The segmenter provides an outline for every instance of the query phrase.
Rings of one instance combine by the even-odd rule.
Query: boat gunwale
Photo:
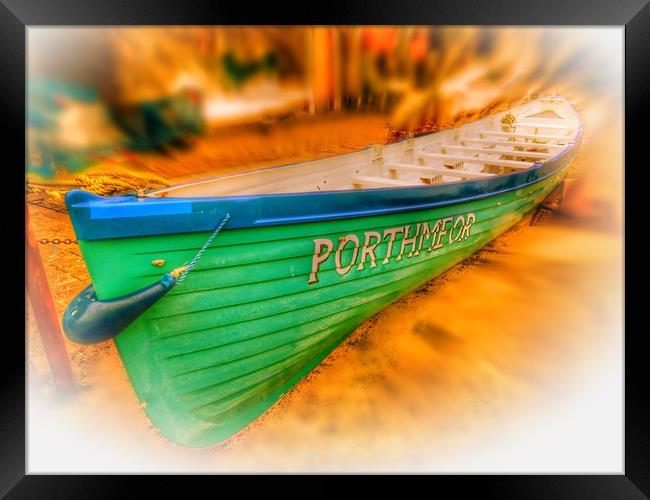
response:
[[[584,129],[583,122],[576,113],[578,123],[572,141],[554,156],[544,161],[536,161],[529,168],[484,179],[471,179],[439,184],[378,188],[244,195],[233,195],[209,197],[156,197],[138,198],[134,195],[102,197],[79,190],[70,191],[66,196],[66,203],[78,240],[98,240],[167,235],[211,231],[217,219],[229,212],[232,216],[226,229],[239,229],[346,219],[407,212],[452,205],[487,198],[523,188],[547,179],[566,166],[565,158],[579,149]],[[318,211],[305,211],[303,207],[311,203],[323,208]],[[414,197],[404,198],[404,193],[414,193]],[[156,224],[142,224],[155,220]],[[341,156],[360,153],[355,151]],[[271,168],[292,166],[288,164]],[[547,167],[548,172],[539,173]],[[287,208],[294,209],[289,214]]]
[[[153,190],[145,194],[145,198],[157,198],[157,194],[172,191],[176,189],[228,179],[247,176],[292,167],[303,164],[313,164],[360,154],[379,147],[386,148],[393,147],[410,140],[415,140],[435,136],[439,134],[461,129],[467,125],[474,125],[498,115],[490,115],[482,118],[474,122],[464,123],[457,129],[453,127],[423,134],[417,137],[404,137],[392,143],[371,145],[349,152],[308,160],[302,160],[276,165],[264,166],[247,171],[215,176],[197,180],[191,180],[178,184]],[[582,123],[576,112],[578,123],[577,131],[573,138],[558,136],[557,139],[566,139],[569,143],[553,157],[545,159],[544,163],[555,159],[565,150],[573,146],[578,139],[578,135],[582,128]],[[241,195],[222,195],[215,197],[196,197],[192,196],[180,197],[166,196],[167,199],[191,199],[222,198],[242,196]],[[258,196],[292,194],[309,194],[315,191],[297,191],[289,193],[261,193],[257,195],[246,195],[249,196]],[[353,189],[338,189],[336,190],[323,190],[318,192],[326,193],[345,191],[357,191]],[[544,124],[534,125],[522,125],[544,128]],[[397,189],[409,189],[418,185],[401,187]],[[380,189],[396,189],[388,188],[366,188],[363,190]],[[533,169],[538,161],[534,164],[526,170]],[[547,145],[543,143],[536,146],[543,147]],[[568,101],[563,100],[572,108]],[[460,180],[452,182],[466,182]]]

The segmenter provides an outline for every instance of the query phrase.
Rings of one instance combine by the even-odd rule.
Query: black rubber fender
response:
[[[168,273],[159,281],[132,293],[121,297],[106,301],[97,300],[96,292],[92,284],[83,289],[71,302],[65,312],[62,323],[63,329],[66,335],[71,341],[81,344],[94,344],[114,338],[168,292],[177,281]]]

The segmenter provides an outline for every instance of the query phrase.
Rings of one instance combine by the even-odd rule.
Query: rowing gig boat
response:
[[[227,438],[253,421],[307,374],[360,324],[411,290],[471,255],[540,204],[562,181],[580,143],[583,124],[568,101],[556,96],[542,98],[463,126],[331,158],[281,166],[173,186],[147,193],[104,198],[75,189],[67,194],[66,203],[92,283],[73,300],[64,316],[64,330],[73,341],[89,343],[113,338],[138,396],[153,423],[173,442],[192,447],[208,446]]]

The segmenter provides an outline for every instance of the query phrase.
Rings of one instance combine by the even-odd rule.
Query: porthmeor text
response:
[[[312,266],[308,284],[318,283],[318,273],[321,265],[333,256],[336,270],[339,275],[345,275],[353,269],[360,271],[367,265],[371,268],[377,267],[375,250],[383,240],[387,241],[386,255],[382,260],[382,264],[386,264],[392,259],[397,261],[419,255],[422,251],[430,252],[449,244],[469,238],[471,227],[476,220],[474,212],[460,215],[447,217],[437,220],[431,225],[427,222],[412,224],[387,229],[382,233],[375,231],[366,231],[362,238],[354,234],[349,234],[338,238],[338,246],[335,251],[334,242],[328,238],[314,239],[314,252],[312,258]],[[352,248],[352,255],[349,261],[343,262],[343,253],[346,248]],[[395,245],[398,235],[403,235],[401,242]]]

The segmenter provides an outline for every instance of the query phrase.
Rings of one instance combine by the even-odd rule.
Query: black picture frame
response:
[[[482,496],[492,494],[502,498],[647,498],[650,493],[650,431],[648,424],[647,354],[643,347],[647,330],[642,319],[633,317],[644,309],[642,287],[645,283],[641,255],[644,218],[641,192],[648,170],[647,161],[641,162],[646,127],[650,84],[650,7],[647,0],[610,1],[606,0],[494,0],[480,3],[470,0],[391,2],[372,2],[329,1],[317,8],[306,2],[302,10],[283,10],[275,1],[263,4],[221,3],[193,0],[176,1],[156,0],[0,0],[0,58],[2,65],[0,84],[0,105],[2,120],[7,129],[2,141],[4,155],[14,149],[11,172],[16,174],[16,183],[7,181],[5,201],[8,219],[17,220],[21,195],[20,183],[25,181],[19,166],[24,159],[25,119],[25,49],[27,27],[41,25],[268,24],[320,24],[517,25],[608,25],[625,26],[625,162],[627,173],[634,172],[634,183],[626,183],[625,201],[626,317],[625,346],[625,473],[621,475],[594,475],[472,476],[436,476],[435,480],[448,482],[457,495],[479,490]],[[0,364],[3,376],[0,381],[0,497],[19,498],[64,498],[80,496],[124,496],[132,487],[132,480],[124,481],[115,476],[60,476],[26,475],[25,416],[25,359],[20,354],[25,345],[16,328],[4,327],[3,334],[4,358]],[[19,293],[7,293],[6,310],[19,316],[21,300]],[[20,276],[15,279],[6,278],[4,288],[20,283]],[[6,233],[3,239],[8,249],[14,240]],[[15,226],[18,239],[25,227],[18,222]],[[158,487],[168,488],[168,482],[157,480]],[[15,250],[8,257],[14,262],[19,251]],[[11,265],[13,272],[20,273],[19,265]]]

